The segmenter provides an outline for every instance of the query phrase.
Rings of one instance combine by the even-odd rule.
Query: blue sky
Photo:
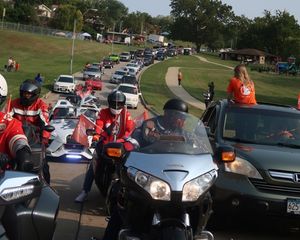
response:
[[[282,11],[285,10],[295,17],[300,25],[300,0],[220,0],[224,3],[233,7],[233,10],[237,16],[242,14],[251,19],[258,16],[263,16],[264,9],[268,10],[274,15],[276,10],[278,9]],[[129,9],[129,12],[133,12],[137,11],[149,13],[151,16],[164,15],[170,15],[170,9],[169,5],[171,0],[118,0],[121,2]]]

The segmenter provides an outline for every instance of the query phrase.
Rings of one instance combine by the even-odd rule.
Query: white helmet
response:
[[[7,96],[8,92],[7,82],[6,81],[4,77],[0,74],[0,104],[2,104],[5,100]]]

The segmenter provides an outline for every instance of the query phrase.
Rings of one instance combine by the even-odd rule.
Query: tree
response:
[[[195,43],[197,50],[199,51],[202,44],[210,45],[214,42],[220,41],[220,37],[219,33],[222,32],[226,25],[233,19],[234,15],[232,11],[232,7],[225,4],[218,0],[171,0],[171,13],[174,18],[174,22],[171,28],[171,35],[174,39],[178,39]]]
[[[124,4],[123,4],[117,0],[100,0],[96,5],[97,10],[98,8],[99,16],[104,23],[106,29],[115,30],[114,28],[118,25],[122,24],[121,23],[127,15],[128,13],[128,8],[126,8]]]
[[[275,15],[271,15],[270,11],[265,11],[264,16],[255,18],[246,31],[240,37],[238,45],[241,47],[255,48],[286,58],[292,54],[299,56],[300,52],[299,40],[300,32],[300,28],[297,22],[294,17],[285,11],[281,11],[277,10]]]
[[[54,28],[56,28],[68,31],[72,31],[74,26],[74,19],[79,20],[76,24],[76,31],[80,31],[82,27],[82,16],[81,12],[76,9],[73,5],[66,4],[64,5],[60,5],[60,6],[56,11],[51,23]]]

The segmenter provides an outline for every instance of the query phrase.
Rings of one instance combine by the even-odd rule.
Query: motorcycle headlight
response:
[[[33,193],[34,189],[34,186],[32,185],[26,185],[24,186],[12,188],[8,188],[4,189],[3,190],[0,194],[0,196],[3,200],[8,201],[10,201],[18,199],[29,195]]]
[[[251,163],[246,160],[239,157],[236,157],[235,161],[225,163],[225,171],[239,174],[244,175],[250,178],[263,179],[259,172],[257,170]]]
[[[182,201],[186,202],[191,201],[196,201],[203,193],[209,189],[214,182],[217,176],[217,171],[215,170],[213,170],[190,181],[185,184],[183,188],[182,199]]]
[[[127,175],[135,182],[141,187],[149,193],[153,199],[166,201],[170,201],[171,197],[171,190],[169,185],[165,182],[157,178],[131,167],[127,169]]]

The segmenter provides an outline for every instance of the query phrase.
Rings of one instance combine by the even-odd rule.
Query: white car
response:
[[[90,67],[89,67],[85,69],[84,68],[83,75],[83,80],[91,79],[92,78],[96,78],[101,79],[102,73],[100,70],[99,66],[92,66]]]
[[[55,81],[53,86],[53,90],[54,92],[67,93],[72,93],[76,90],[75,89],[76,84],[74,76],[70,75],[60,75]]]
[[[131,57],[131,54],[128,52],[123,52],[119,55],[120,57],[120,61],[128,61],[126,62],[130,61]]]
[[[132,76],[136,76],[138,73],[138,68],[129,66],[126,66],[126,68],[128,72],[128,74]]]
[[[135,85],[122,83],[121,85],[120,83],[116,89],[123,92],[125,94],[126,98],[126,104],[127,106],[135,109],[138,107],[139,99],[139,95],[140,95],[138,91],[138,87],[136,86]]]
[[[141,70],[141,66],[139,64],[135,63],[129,63],[125,66],[128,68],[128,67],[132,68],[136,70],[136,72],[139,72]]]
[[[112,75],[110,79],[110,83],[112,83],[119,84],[121,81],[124,75],[128,75],[128,70],[120,69],[118,70],[116,70]]]

